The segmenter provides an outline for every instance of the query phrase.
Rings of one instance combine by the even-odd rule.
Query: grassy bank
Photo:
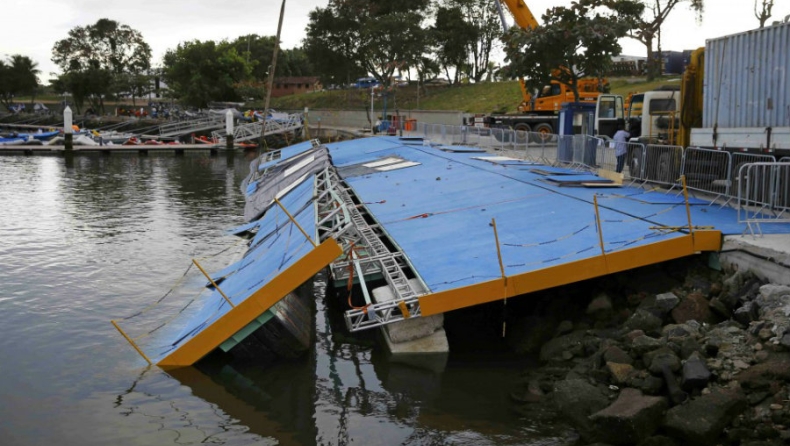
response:
[[[405,110],[455,110],[472,113],[507,113],[516,112],[521,99],[521,92],[517,81],[499,82],[422,88],[418,91],[416,86],[408,86],[395,89],[387,98],[387,108]],[[272,99],[271,105],[273,109],[298,110],[307,107],[314,109],[363,109],[370,106],[370,90],[347,89],[300,94]],[[648,82],[641,78],[618,78],[610,79],[612,93],[625,96],[631,92],[652,90],[664,85],[679,85],[679,76],[673,76]],[[385,103],[383,97],[375,97],[374,102],[374,109],[381,109]],[[254,105],[262,107],[262,103]]]

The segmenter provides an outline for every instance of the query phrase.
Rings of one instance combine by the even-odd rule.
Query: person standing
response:
[[[618,131],[614,134],[613,139],[615,143],[615,153],[617,161],[616,168],[616,173],[621,173],[624,167],[627,151],[627,142],[630,136],[630,133],[624,129],[624,125],[622,123],[618,125]]]

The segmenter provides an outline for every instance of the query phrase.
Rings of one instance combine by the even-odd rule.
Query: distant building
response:
[[[310,92],[321,91],[323,87],[320,82],[318,77],[308,76],[303,77],[285,77],[275,78],[271,94],[272,97],[279,97],[283,96]]]

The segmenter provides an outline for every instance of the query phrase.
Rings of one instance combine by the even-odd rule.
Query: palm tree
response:
[[[38,79],[40,71],[36,62],[32,61],[29,57],[18,54],[11,56],[9,65],[12,76],[13,82],[15,86],[16,94],[31,94],[31,107],[35,99],[39,84]]]

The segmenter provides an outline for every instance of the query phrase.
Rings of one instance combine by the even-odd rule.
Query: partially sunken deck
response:
[[[158,351],[152,359],[158,365],[165,368],[187,366],[193,364],[244,329],[257,327],[256,320],[276,303],[320,271],[341,254],[339,246],[331,239],[317,246],[313,245],[314,241],[305,237],[279,206],[272,206],[262,218],[246,226],[245,230],[258,229],[250,244],[250,248],[242,259],[221,271],[211,274],[213,280],[217,282],[221,292],[215,289],[196,304],[198,311],[179,323],[185,325],[180,334],[172,336],[172,342]],[[313,178],[309,177],[280,199],[282,204],[308,234],[315,234],[315,212],[311,202],[314,188]],[[233,302],[233,307],[226,301],[223,294]]]
[[[682,194],[645,191],[637,187],[568,187],[574,180],[567,170],[498,158],[493,155],[452,147],[431,146],[394,137],[374,137],[328,145],[334,166],[369,212],[408,259],[415,272],[427,287],[429,293],[419,297],[421,315],[427,316],[687,256],[704,251],[720,251],[723,235],[744,233],[745,225],[738,224],[735,211],[692,198],[689,207],[693,231],[688,231],[689,217]],[[764,232],[789,233],[788,225],[764,225]],[[502,262],[501,270],[492,221],[496,221]],[[597,226],[594,198],[598,201],[601,232]]]
[[[386,137],[373,137],[327,144],[331,165],[327,164],[325,149],[307,141],[278,152],[258,170],[276,173],[276,181],[265,175],[246,189],[249,199],[259,187],[277,187],[272,194],[259,196],[260,212],[248,206],[249,219],[257,220],[237,230],[256,233],[243,260],[211,275],[233,306],[215,289],[196,306],[200,310],[177,322],[180,331],[167,334],[165,346],[151,354],[154,363],[166,368],[192,365],[216,348],[229,348],[267,320],[265,314],[273,305],[330,264],[342,274],[355,261],[357,270],[380,261],[370,274],[385,275],[392,290],[391,299],[350,310],[345,316],[351,330],[375,327],[409,318],[428,316],[700,253],[721,250],[723,235],[743,234],[747,226],[738,223],[735,210],[690,197],[688,207],[683,195],[598,183],[603,180],[591,174],[500,157],[470,148],[423,145],[423,141]],[[763,233],[790,234],[790,224],[763,225]],[[273,203],[275,196],[288,212]],[[358,262],[359,254],[370,256]]]

